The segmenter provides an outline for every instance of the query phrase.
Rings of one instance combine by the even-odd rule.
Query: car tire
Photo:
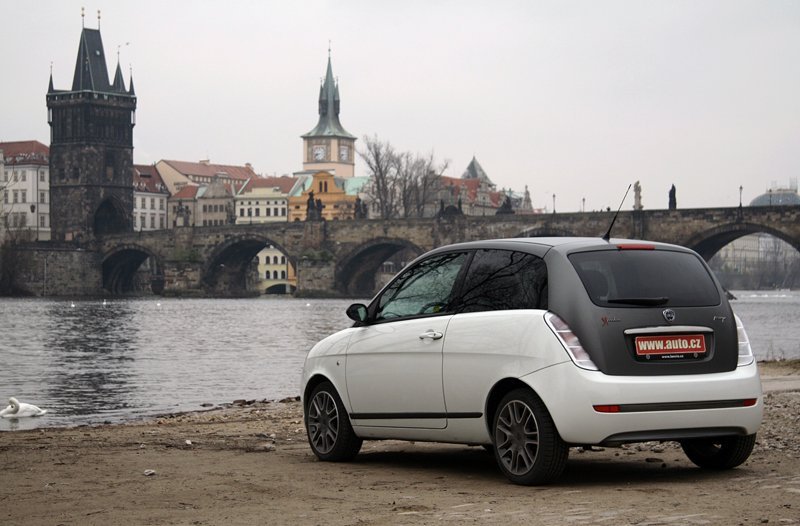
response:
[[[713,469],[732,469],[744,463],[749,457],[755,445],[756,435],[752,435],[727,437],[707,439],[695,439],[682,441],[681,445],[688,458],[699,467]]]
[[[511,482],[523,485],[535,485],[548,483],[558,478],[564,470],[568,456],[569,449],[560,437],[553,421],[543,402],[529,389],[515,389],[506,395],[497,406],[492,425],[492,434],[495,458],[500,469]]]
[[[337,462],[350,460],[356,456],[360,450],[363,441],[354,432],[341,399],[332,384],[326,381],[316,386],[311,393],[305,412],[305,423],[309,444],[313,452],[320,460]]]

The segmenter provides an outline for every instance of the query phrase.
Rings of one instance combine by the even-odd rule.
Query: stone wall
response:
[[[36,246],[44,244],[29,244],[16,246],[4,254],[4,264],[19,265],[18,269],[15,273],[15,293],[25,295],[74,297],[97,296],[107,294],[102,287],[102,259],[98,253],[91,251],[69,247],[49,246]]]

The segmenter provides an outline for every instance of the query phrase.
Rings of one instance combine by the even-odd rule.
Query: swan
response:
[[[16,398],[12,397],[9,400],[10,405],[4,409],[0,411],[0,415],[4,418],[8,418],[31,417],[44,415],[48,410],[43,410],[34,405],[25,403],[20,403]]]

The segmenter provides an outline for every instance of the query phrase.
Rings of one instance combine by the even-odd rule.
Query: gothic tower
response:
[[[345,130],[339,121],[340,101],[338,82],[334,80],[329,49],[326,77],[320,88],[318,107],[319,119],[315,128],[302,136],[303,140],[304,161],[303,166],[304,170],[313,171],[326,170],[340,177],[354,177],[354,160],[355,154],[354,145],[356,138]]]
[[[47,96],[48,120],[51,130],[50,161],[50,182],[52,239],[56,241],[88,241],[106,233],[130,231],[133,208],[132,170],[133,158],[132,136],[135,119],[136,100],[132,77],[126,90],[118,58],[113,84],[109,82],[106,59],[99,29],[82,29],[72,88],[68,90],[54,90],[52,72]]]

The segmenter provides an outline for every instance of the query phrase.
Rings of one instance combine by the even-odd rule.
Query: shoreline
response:
[[[319,462],[310,451],[304,429],[301,404],[295,399],[235,404],[108,425],[43,428],[0,434],[0,523],[20,525],[194,524],[198,525],[303,524],[357,525],[466,523],[503,525],[525,523],[561,525],[567,523],[594,524],[800,524],[797,500],[800,482],[800,389],[764,393],[765,415],[754,452],[745,464],[731,471],[702,471],[689,462],[677,444],[652,442],[613,448],[572,449],[564,476],[551,486],[523,487],[509,484],[497,469],[493,456],[479,447],[392,441],[367,441],[354,461],[345,463]],[[800,379],[800,361],[761,367],[763,378]]]

